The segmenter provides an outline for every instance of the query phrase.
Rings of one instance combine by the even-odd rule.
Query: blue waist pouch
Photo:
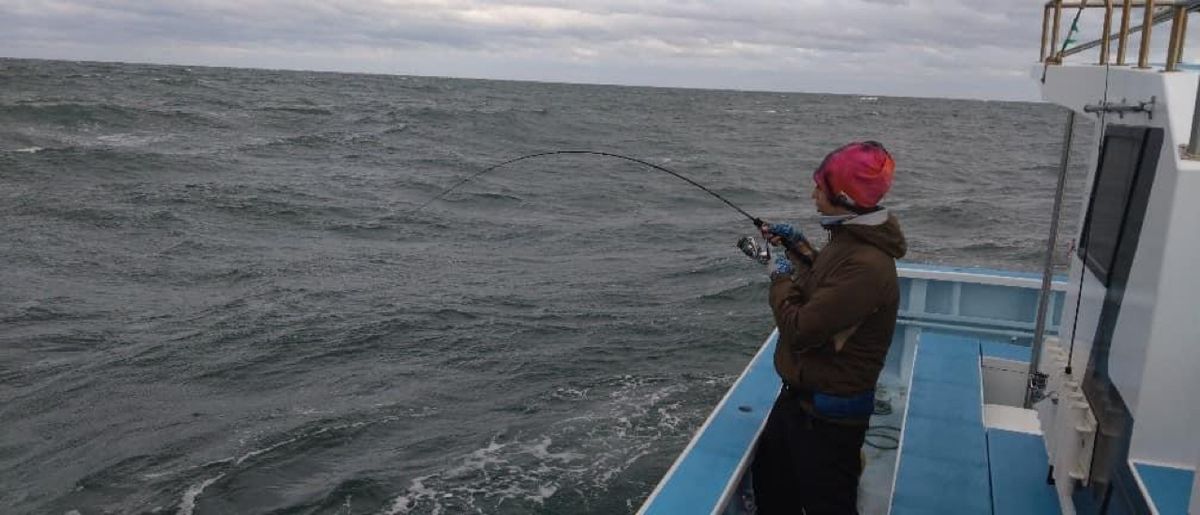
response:
[[[874,406],[875,394],[874,389],[860,394],[848,397],[812,392],[812,400],[814,411],[819,415],[831,418],[868,418],[874,413]]]

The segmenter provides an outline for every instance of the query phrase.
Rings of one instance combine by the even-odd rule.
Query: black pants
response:
[[[776,401],[758,445],[752,468],[756,504],[760,515],[800,514],[811,515],[834,515],[857,514],[857,493],[862,464],[860,454],[867,426],[840,424],[813,418],[801,406],[798,398],[784,391]]]

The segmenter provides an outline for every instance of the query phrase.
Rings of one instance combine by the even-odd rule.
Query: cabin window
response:
[[[1122,231],[1129,213],[1131,195],[1136,179],[1143,169],[1150,167],[1152,172],[1157,163],[1158,146],[1147,145],[1149,140],[1160,141],[1161,129],[1115,125],[1110,125],[1106,131],[1097,172],[1095,177],[1079,252],[1081,258],[1087,266],[1105,285],[1109,284],[1113,265],[1122,236]]]

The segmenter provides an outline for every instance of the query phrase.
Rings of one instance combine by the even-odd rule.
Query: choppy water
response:
[[[1037,270],[1050,210],[1064,113],[1047,105],[964,101],[640,88],[251,70],[0,60],[0,512],[340,513],[622,513],[637,507],[770,330],[763,274],[731,246],[749,228],[739,215],[682,183],[628,164],[586,157],[530,161],[478,180],[418,215],[408,210],[468,173],[526,152],[582,147],[624,153],[676,168],[765,218],[795,220],[813,234],[807,175],[826,151],[850,139],[885,141],[900,165],[891,205],[908,230],[912,260]],[[1072,196],[1063,222],[1074,228],[1079,202]]]

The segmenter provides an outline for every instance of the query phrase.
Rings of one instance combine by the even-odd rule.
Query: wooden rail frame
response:
[[[1163,71],[1169,72],[1178,71],[1184,53],[1189,13],[1200,10],[1200,0],[1122,0],[1120,5],[1114,5],[1114,0],[1049,0],[1044,4],[1040,48],[1039,62],[1050,64],[1061,64],[1066,57],[1096,47],[1100,47],[1099,65],[1126,65],[1129,35],[1141,32],[1137,56],[1137,68],[1150,69],[1150,55],[1153,27],[1159,23],[1172,22]],[[1065,44],[1060,48],[1059,44],[1064,9],[1085,9],[1090,8],[1104,8],[1103,32],[1099,39],[1067,49]],[[1133,8],[1142,8],[1142,25],[1130,26]],[[1118,9],[1120,13],[1119,29],[1113,34],[1113,18]],[[1117,40],[1116,58],[1114,64],[1110,50],[1113,38]]]

